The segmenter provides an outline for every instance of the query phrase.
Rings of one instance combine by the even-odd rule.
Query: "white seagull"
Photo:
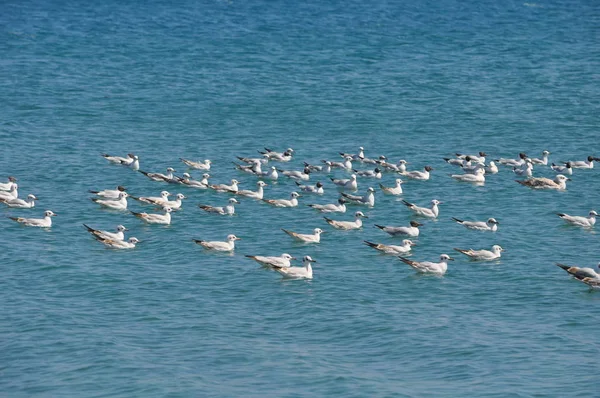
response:
[[[189,160],[182,158],[179,159],[186,165],[191,168],[201,170],[210,170],[212,161],[208,159],[206,159],[202,162],[197,161],[199,162]]]
[[[392,187],[387,187],[385,186],[380,183],[379,185],[381,189],[384,194],[393,195],[401,195],[403,192],[401,185],[404,182],[400,179],[396,179],[395,181],[395,185]]]
[[[409,265],[413,268],[420,273],[428,273],[435,274],[440,276],[445,274],[448,266],[447,261],[453,261],[453,258],[446,254],[442,254],[440,257],[440,263],[428,262],[419,262],[408,259],[403,257],[399,257],[401,261]]]
[[[160,224],[169,225],[171,222],[171,215],[172,209],[167,206],[164,210],[165,214],[151,214],[143,212],[142,213],[130,212],[135,216],[150,224]]]
[[[319,211],[323,213],[327,213],[338,212],[345,213],[346,211],[346,200],[342,198],[338,198],[338,204],[327,204],[323,205],[317,204],[309,204],[308,206]]]
[[[183,199],[186,199],[186,196],[180,193],[178,193],[175,200],[169,200],[165,202],[157,202],[156,204],[164,208],[169,207],[173,210],[177,210],[181,209]]]
[[[239,160],[245,163],[250,164],[257,162],[261,163],[263,165],[267,164],[269,162],[269,158],[266,154],[261,157],[262,158],[258,158],[242,157],[236,156]]]
[[[291,266],[290,260],[296,259],[289,254],[283,253],[280,257],[272,256],[263,256],[245,255],[245,257],[249,258],[257,262],[263,266],[269,267],[286,268]]]
[[[230,185],[225,184],[209,185],[209,187],[217,191],[218,192],[226,192],[235,193],[239,190],[238,186],[239,182],[235,179],[231,179]]]
[[[296,240],[301,241],[307,243],[320,243],[320,235],[324,232],[321,228],[316,228],[313,230],[313,234],[301,234],[281,228],[283,229],[281,230]]]
[[[331,171],[331,162],[329,161],[323,161],[325,165],[312,165],[306,162],[304,162],[304,166],[314,172],[319,172],[330,173]]]
[[[383,178],[382,177],[381,169],[377,168],[373,169],[375,170],[366,170],[362,171],[356,170],[352,170],[359,176],[379,179]]]
[[[541,159],[537,158],[533,158],[529,160],[534,164],[541,165],[548,165],[548,156],[550,153],[549,151],[545,150],[542,153],[542,157]]]
[[[234,162],[232,162],[236,167],[236,169],[246,173],[257,175],[262,175],[263,173],[262,168],[262,164],[260,160],[256,160],[256,161],[250,164],[244,165],[239,164]]]
[[[503,158],[495,159],[495,162],[502,165],[513,167],[519,167],[523,165],[527,156],[526,154],[521,152],[520,154],[519,152],[519,159],[515,159]]]
[[[286,170],[278,169],[278,172],[289,178],[296,180],[308,181],[310,178],[310,174],[311,172],[309,168],[305,167],[303,171],[291,170]]]
[[[353,160],[361,161],[365,158],[364,153],[364,148],[361,146],[360,145],[358,154],[351,154],[347,153],[339,152],[340,156],[341,156],[344,158],[350,157]]]
[[[228,205],[221,207],[215,207],[207,205],[199,205],[200,208],[205,211],[210,213],[214,213],[222,215],[231,215],[235,214],[235,209],[234,205],[238,203],[240,203],[234,198],[230,198],[228,201]]]
[[[27,195],[27,200],[16,198],[7,200],[5,199],[0,199],[0,202],[3,203],[9,207],[14,208],[31,208],[35,207],[35,200],[37,200],[36,196],[32,194]]]
[[[44,218],[40,219],[29,218],[17,217],[8,217],[11,219],[26,226],[48,228],[52,226],[52,221],[51,217],[55,216],[57,215],[50,210],[46,210],[44,214]]]
[[[466,159],[467,157],[472,161],[480,163],[485,163],[486,158],[487,154],[484,152],[480,151],[477,155],[467,155],[458,153],[454,154],[456,155],[458,159]]]
[[[409,178],[417,180],[429,180],[430,176],[430,171],[434,170],[433,169],[433,168],[429,166],[425,166],[423,171],[408,171],[403,173],[399,173]]]
[[[279,176],[277,169],[275,166],[272,166],[267,172],[263,172],[260,176],[271,180],[277,180]]]
[[[357,177],[355,174],[351,174],[350,179],[338,179],[330,178],[333,183],[340,188],[355,191],[357,190]]]
[[[127,204],[128,206],[127,199],[128,195],[127,192],[120,192],[118,198],[119,199],[114,200],[104,199],[92,198],[91,200],[100,205],[111,209],[118,210],[123,210],[127,209]]]
[[[552,162],[551,169],[557,173],[562,174],[572,175],[573,173],[573,169],[571,163],[572,162],[567,162],[564,166],[562,165],[557,165],[553,163]]]
[[[117,232],[112,232],[101,230],[94,229],[85,224],[83,224],[87,231],[92,234],[95,238],[99,238],[124,241],[125,237],[124,232],[128,230],[125,226],[119,224],[116,228]]]
[[[521,166],[521,168],[515,167],[513,167],[513,171],[516,175],[521,176],[532,177],[534,164],[530,161],[532,160],[527,159],[524,165]]]
[[[270,160],[283,162],[287,162],[291,160],[293,155],[294,150],[292,148],[288,148],[285,152],[282,153],[276,152],[270,149],[265,147],[266,152],[259,151],[259,154],[260,153],[266,156]]]
[[[116,240],[105,238],[98,237],[97,240],[105,244],[108,248],[117,249],[131,249],[135,248],[136,244],[141,242],[137,238],[133,237],[130,238],[126,241],[120,240]]]
[[[487,250],[477,250],[469,249],[467,250],[456,248],[453,249],[467,256],[472,260],[487,261],[495,260],[501,258],[501,252],[505,250],[499,245],[493,245],[491,251]]]
[[[386,254],[390,254],[395,255],[407,253],[411,251],[413,246],[416,244],[407,238],[402,241],[402,245],[387,245],[379,243],[375,243],[367,241],[363,241],[366,245]]]
[[[524,180],[516,180],[519,184],[535,189],[547,189],[562,190],[566,190],[566,181],[570,181],[570,179],[559,173],[553,180],[546,178],[531,178]]]
[[[597,158],[592,156],[588,156],[586,161],[577,161],[561,162],[565,164],[570,163],[572,168],[577,168],[592,169],[594,166],[594,161],[600,161],[600,158]]]
[[[127,157],[114,156],[107,154],[102,154],[101,156],[111,163],[118,164],[129,165],[133,160],[129,154],[128,153]]]
[[[497,166],[494,161],[490,161],[487,166],[484,167],[486,174],[497,174],[499,170]]]
[[[486,221],[466,221],[462,220],[452,217],[452,220],[466,227],[466,228],[483,231],[490,231],[494,232],[497,231],[498,225],[498,221],[494,218],[490,218]]]
[[[376,225],[374,226],[393,236],[404,235],[412,237],[417,237],[420,233],[419,227],[424,225],[418,222],[413,220],[414,221],[410,221],[410,226],[386,226],[374,224]]]
[[[187,173],[184,173],[184,179],[181,180],[181,183],[188,186],[195,188],[203,189],[207,189],[209,187],[209,183],[208,179],[210,178],[210,174],[206,173],[203,174],[202,179],[200,181],[192,179],[189,175],[189,174],[186,176]]]
[[[342,192],[341,195],[348,201],[352,203],[366,205],[373,207],[375,203],[375,199],[374,194],[375,190],[370,186],[364,196],[352,195]]]
[[[412,203],[408,202],[404,200],[402,202],[411,210],[417,215],[426,217],[431,218],[437,218],[439,214],[439,210],[438,205],[444,203],[435,199],[431,200],[431,208],[419,207]]]
[[[485,183],[485,171],[483,168],[479,168],[475,170],[475,174],[457,174],[451,175],[451,177],[458,181],[474,183],[481,184]]]
[[[313,273],[311,263],[316,263],[316,260],[314,260],[309,256],[305,256],[303,259],[303,267],[282,267],[274,266],[275,270],[281,274],[286,278],[303,279],[313,279]]]
[[[358,210],[355,214],[355,221],[338,221],[334,220],[324,217],[325,221],[332,226],[338,229],[347,230],[360,229],[363,225],[361,218],[369,218],[359,211]]]
[[[98,191],[90,190],[89,192],[96,195],[97,196],[102,197],[108,199],[118,199],[119,193],[121,192],[125,192],[126,188],[122,186],[117,186],[117,188],[115,189],[109,189]]]
[[[161,191],[160,196],[156,197],[138,197],[130,195],[131,198],[148,204],[160,204],[168,202],[168,198],[171,194],[169,192],[165,190],[166,191]]]
[[[557,213],[557,215],[568,223],[573,225],[585,227],[592,227],[595,225],[598,214],[596,211],[592,210],[588,213],[588,217],[578,216],[573,216],[563,213]]]
[[[296,185],[298,186],[301,191],[309,193],[321,194],[325,193],[324,192],[323,184],[321,182],[317,182],[316,185],[303,185],[300,183],[296,181]]]
[[[352,157],[350,156],[345,156],[343,162],[335,162],[333,161],[329,162],[331,168],[339,168],[347,170],[352,170],[353,166],[352,165]],[[326,160],[322,160],[323,164],[324,163],[328,162]]]
[[[4,200],[8,201],[19,198],[18,197],[18,184],[14,183],[10,189],[9,191],[0,191],[0,200]]]
[[[298,199],[297,199],[300,195],[296,192],[292,192],[290,195],[290,199],[263,199],[264,202],[274,206],[277,207],[294,207],[298,206]]]
[[[206,249],[218,251],[233,251],[235,248],[235,241],[242,239],[237,237],[233,233],[227,236],[227,241],[210,241],[198,240],[194,239],[194,242],[200,245]]]
[[[402,173],[406,172],[406,166],[408,163],[405,159],[401,159],[396,163],[398,164],[394,164],[387,162],[379,162],[379,165],[385,168],[386,170],[391,171]]]
[[[257,184],[257,189],[256,191],[246,190],[241,190],[237,191],[237,195],[239,195],[247,197],[254,199],[259,199],[259,200],[263,199],[264,191],[264,187],[268,185],[266,183],[262,181],[258,181]]]
[[[171,167],[166,168],[167,174],[157,173],[152,173],[139,170],[138,171],[153,181],[166,182],[173,180],[174,176],[173,174],[176,170]]]
[[[17,180],[15,177],[11,176],[8,177],[8,182],[4,183],[0,183],[0,191],[10,191],[12,187],[17,181]]]

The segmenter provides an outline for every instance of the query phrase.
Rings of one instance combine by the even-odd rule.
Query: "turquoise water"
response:
[[[600,4],[590,1],[525,3],[516,1],[397,4],[390,2],[231,2],[107,2],[4,2],[0,7],[0,143],[0,176],[17,175],[22,197],[34,192],[41,200],[33,211],[1,208],[0,255],[3,276],[0,280],[0,390],[3,396],[93,397],[282,396],[597,396],[599,297],[553,264],[558,261],[589,266],[598,263],[598,233],[566,226],[554,213],[584,214],[599,207],[600,170],[576,170],[566,192],[533,191],[518,185],[507,167],[488,179],[484,188],[458,183],[447,176],[457,170],[441,161],[455,152],[487,151],[492,157],[515,157],[520,150],[537,157],[547,148],[552,162],[597,155],[600,108],[598,33]],[[143,171],[186,170],[178,158],[213,159],[212,181],[219,183],[238,177],[244,188],[253,189],[256,179],[233,170],[235,156],[252,156],[264,146],[296,149],[294,161],[281,167],[299,169],[303,161],[338,158],[337,151],[355,152],[361,144],[369,157],[406,158],[414,169],[429,164],[435,168],[430,182],[405,182],[403,199],[423,205],[435,198],[444,201],[438,221],[426,221],[411,258],[432,261],[444,252],[457,254],[445,277],[417,276],[406,264],[362,245],[362,240],[397,242],[372,224],[406,225],[412,217],[398,198],[377,194],[362,231],[335,231],[305,204],[334,202],[338,195],[329,183],[322,198],[303,196],[297,209],[278,209],[243,198],[234,217],[207,216],[196,207],[198,203],[224,205],[229,195],[152,182],[136,172],[106,163],[99,153],[139,154]],[[147,226],[129,214],[98,209],[86,191],[114,187],[122,183],[135,195],[155,195],[164,188],[190,196],[170,226]],[[283,252],[316,258],[313,281],[287,281],[246,258],[244,254],[277,255]],[[122,222],[143,242],[133,251],[107,250],[86,233],[82,223],[107,230]],[[455,247],[489,248],[496,243],[507,249],[500,262],[473,263],[451,249]],[[233,255],[205,253],[192,239],[222,240],[230,232],[242,237]],[[48,231],[18,226],[5,216],[38,216],[47,208],[58,214]],[[492,216],[501,222],[497,233],[470,232],[449,218],[482,219]],[[319,246],[293,243],[279,228],[308,232],[317,226],[327,230]],[[285,178],[266,188],[266,198],[284,198],[296,187]],[[552,176],[550,169],[536,166],[535,175]],[[360,192],[376,182],[359,179]],[[387,173],[381,182],[391,186],[395,176]],[[352,211],[331,218],[349,220]],[[131,202],[131,210],[147,209]]]

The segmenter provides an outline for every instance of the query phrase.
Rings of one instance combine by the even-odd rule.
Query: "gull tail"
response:
[[[565,216],[567,214],[561,213],[556,213],[560,218],[561,216],[561,218]]]
[[[375,248],[379,247],[378,246],[378,244],[371,242],[367,241],[363,241],[364,243],[370,247]]]
[[[560,263],[556,263],[557,267],[558,266],[564,270],[568,272],[570,271],[567,271],[571,268],[570,266]]]
[[[402,203],[406,205],[408,207],[412,207],[415,205],[405,200],[402,200]]]
[[[140,218],[142,217],[142,213],[141,213],[130,211],[131,213],[132,214],[137,217]]]
[[[292,236],[294,236],[294,232],[287,230],[282,228],[281,230],[290,236],[294,237]]]
[[[273,150],[269,148],[265,147],[263,148],[268,152],[273,152]]]
[[[454,217],[452,217],[452,221],[453,220],[458,223],[462,224],[464,221],[465,220],[461,220]]]
[[[191,239],[197,244],[200,244],[204,242],[204,240]]]
[[[17,217],[7,217],[14,221],[19,222],[19,218]]]
[[[88,192],[93,194],[97,194],[100,192],[98,191],[90,190]]]
[[[527,185],[525,181],[527,180],[521,181],[523,180],[515,180],[516,182],[520,184],[525,186]]]
[[[333,220],[327,217],[323,217],[327,223],[331,224],[333,221]]]
[[[467,255],[468,250],[461,249],[457,248],[453,248],[453,250],[457,251],[463,254]]]
[[[375,224],[374,226],[382,230],[386,227],[381,225]]]
[[[94,229],[90,227],[85,224],[82,225],[86,228],[88,232],[93,233],[97,230],[94,230]]]
[[[403,262],[409,265],[413,266],[415,263],[415,262],[411,260],[401,256],[398,256],[399,259]]]

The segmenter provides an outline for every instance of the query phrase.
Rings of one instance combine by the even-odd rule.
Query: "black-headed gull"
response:
[[[286,207],[286,208],[299,206],[298,205],[298,200],[297,198],[301,196],[296,192],[292,192],[290,195],[290,199],[263,199],[264,202],[274,206],[277,207]]]
[[[4,200],[8,201],[10,200],[17,199],[18,197],[18,184],[14,183],[10,189],[9,191],[0,191],[0,200]]]
[[[116,189],[108,189],[99,191],[89,190],[89,192],[98,196],[101,197],[108,199],[117,199],[119,195],[120,192],[125,192],[126,188],[122,186],[117,186]]]
[[[283,229],[281,230],[296,240],[301,241],[307,243],[320,243],[320,237],[323,232],[323,230],[319,228],[315,228],[313,231],[313,234],[301,234],[281,228]]]
[[[139,158],[137,155],[130,154],[128,155],[132,160],[132,162],[130,164],[126,165],[135,171],[138,171],[140,167]]]
[[[128,165],[133,161],[132,157],[128,154],[127,157],[115,156],[104,153],[105,154],[101,154],[101,156],[111,163],[117,164]]]
[[[375,203],[375,198],[374,194],[375,190],[370,186],[364,196],[352,195],[342,192],[341,195],[349,202],[357,204],[365,205],[373,207]]]
[[[331,161],[329,163],[331,168],[339,168],[347,170],[352,170],[353,166],[352,165],[352,157],[350,156],[346,156],[343,162],[339,162]],[[322,160],[323,164],[327,162],[327,160]]]
[[[289,178],[297,180],[308,181],[310,178],[310,174],[311,172],[309,168],[305,167],[303,171],[291,170],[286,170],[278,169],[278,172]]]
[[[498,225],[498,221],[494,218],[490,218],[486,221],[466,221],[462,220],[452,217],[452,220],[466,227],[466,228],[483,231],[490,231],[494,232],[497,231]]]
[[[521,152],[518,159],[503,158],[495,159],[495,162],[502,165],[506,166],[515,167],[519,167],[525,163],[525,159],[527,159],[527,155],[526,154]]]
[[[0,202],[3,203],[9,207],[14,208],[31,208],[35,207],[35,200],[37,200],[36,196],[32,194],[27,195],[27,200],[16,198],[10,199],[8,200],[4,199],[0,199]]]
[[[337,204],[323,204],[325,205],[317,204],[309,204],[308,206],[323,213],[327,213],[338,212],[345,213],[346,211],[346,200],[342,198],[339,198]]]
[[[330,173],[331,171],[331,162],[329,161],[323,161],[325,165],[312,165],[306,162],[304,162],[304,166],[314,172],[319,172]]]
[[[181,181],[182,184],[195,188],[203,189],[207,189],[209,187],[209,183],[208,179],[210,178],[210,174],[206,173],[204,173],[201,180],[200,181],[192,179],[190,175],[186,176],[187,173],[184,173],[184,177]]]
[[[164,208],[169,207],[173,210],[177,210],[181,209],[183,199],[186,199],[186,196],[180,193],[178,193],[175,200],[168,200],[163,202],[163,201],[155,203],[155,204]]]
[[[559,173],[553,180],[546,178],[531,178],[524,180],[516,180],[519,184],[535,189],[547,189],[562,190],[566,190],[566,181],[570,181],[572,180]]]
[[[365,158],[364,153],[364,148],[361,146],[360,148],[359,146],[359,150],[358,154],[352,154],[340,152],[339,153],[341,157],[345,158],[349,157],[352,160],[362,161]]]
[[[525,163],[520,168],[518,167],[513,167],[513,171],[516,175],[521,176],[532,177],[533,173],[533,170],[534,166],[530,159],[527,159]]]
[[[357,183],[357,177],[355,174],[351,174],[350,179],[335,179],[330,177],[330,178],[333,183],[334,184],[340,188],[353,191],[356,191],[358,186]]]
[[[154,181],[163,182],[167,182],[171,181],[174,177],[173,173],[176,171],[171,167],[166,168],[167,174],[157,173],[146,172],[141,170],[137,170],[141,173],[150,179]]]
[[[364,158],[362,159],[362,163],[367,164],[379,164],[386,161],[387,159],[387,157],[383,155],[381,155],[376,159]]]
[[[125,238],[124,232],[128,230],[125,226],[119,224],[116,228],[116,232],[112,232],[108,231],[94,229],[85,224],[83,224],[87,231],[92,234],[96,238],[100,238],[123,241]]]
[[[172,210],[169,206],[164,209],[164,214],[145,213],[145,212],[140,213],[131,211],[131,213],[135,216],[150,224],[162,224],[167,225],[171,224],[171,214]]]
[[[260,177],[272,180],[277,180],[279,176],[277,169],[275,166],[272,166],[269,170],[260,174]]]
[[[458,159],[466,159],[467,157],[472,161],[480,163],[485,163],[487,154],[485,152],[481,151],[477,153],[479,154],[477,155],[469,155],[458,153],[455,154]]]
[[[228,205],[221,207],[217,207],[206,205],[199,205],[200,209],[201,209],[209,213],[213,213],[221,215],[231,215],[235,214],[235,204],[240,203],[234,198],[230,198],[228,201]]]
[[[600,161],[600,158],[597,158],[592,156],[588,156],[586,160],[582,161],[575,161],[561,162],[564,164],[570,163],[572,168],[576,168],[591,169],[594,167],[594,161]]]
[[[380,183],[379,185],[381,189],[384,194],[393,195],[401,195],[403,192],[401,185],[404,182],[400,179],[396,179],[395,181],[395,185],[392,187],[387,187],[385,186]]]
[[[398,164],[394,164],[387,162],[379,162],[379,165],[385,168],[386,170],[391,171],[402,173],[406,172],[406,166],[408,163],[405,159],[401,159],[396,163]]]
[[[436,263],[432,262],[420,262],[411,260],[403,257],[399,257],[401,261],[409,265],[419,273],[428,273],[438,275],[443,275],[446,273],[448,265],[447,262],[455,260],[447,254],[442,254],[440,257],[440,262]]]
[[[467,256],[472,260],[485,261],[489,261],[499,259],[501,256],[501,252],[505,250],[499,245],[493,245],[491,250],[478,250],[468,249],[468,250],[456,248],[453,249]]]
[[[271,149],[265,147],[264,149],[267,152],[259,151],[258,152],[268,157],[268,159],[274,161],[287,162],[291,160],[292,159],[294,150],[292,148],[288,148],[285,152],[282,153],[276,152]]]
[[[355,216],[354,221],[338,221],[334,220],[324,217],[325,221],[332,226],[338,229],[347,230],[359,229],[363,226],[362,218],[369,218],[361,212],[357,211],[354,216]]]
[[[254,199],[259,199],[259,200],[263,199],[264,191],[264,187],[268,185],[266,183],[262,181],[258,181],[257,184],[257,189],[256,191],[246,190],[239,190],[237,191],[237,195],[239,195],[247,197]]]
[[[457,181],[465,182],[474,183],[481,185],[485,183],[485,172],[483,168],[479,168],[475,170],[474,174],[467,173],[465,174],[454,174],[450,176]]]
[[[471,160],[470,156],[466,156],[462,158],[443,158],[444,161],[449,164],[455,166],[464,167],[465,165],[469,165],[471,164]]]
[[[123,210],[127,209],[128,202],[127,201],[127,197],[129,196],[127,192],[120,192],[118,198],[115,200],[104,199],[92,198],[91,200],[100,205],[104,207],[116,210]]]
[[[361,171],[357,170],[353,170],[353,172],[359,176],[372,178],[381,179],[382,177],[381,169],[377,168],[373,169],[375,170],[367,170]]]
[[[0,183],[0,191],[10,191],[10,190],[14,184],[15,182],[16,184],[17,180],[15,177],[11,176],[8,177],[8,182],[4,183]]]
[[[129,238],[127,241],[111,239],[98,237],[97,240],[99,241],[109,248],[114,249],[132,249],[136,247],[136,244],[141,242],[137,238],[133,237]]]
[[[260,158],[242,157],[236,156],[236,158],[245,163],[250,164],[257,162],[261,163],[263,165],[267,164],[269,161],[269,156],[265,154]]]
[[[132,199],[146,203],[155,205],[161,203],[165,203],[168,201],[168,197],[172,194],[165,190],[160,192],[160,196],[156,197],[138,197],[131,195],[130,196]]]
[[[258,160],[257,160],[253,163],[244,165],[233,162],[232,163],[234,164],[236,169],[243,172],[256,175],[260,175],[259,176],[263,174],[262,167],[262,163]]]
[[[298,186],[301,191],[309,193],[322,194],[324,193],[324,187],[322,183],[317,181],[316,185],[303,185],[300,183],[296,181],[296,185]]]
[[[374,226],[393,236],[404,235],[412,237],[417,237],[420,233],[419,227],[424,225],[418,222],[413,220],[414,221],[410,221],[410,226],[386,226],[374,224],[376,225]]]
[[[201,170],[210,170],[212,162],[208,158],[201,162],[199,161],[194,161],[182,158],[179,159],[186,165],[191,168]]]
[[[225,192],[236,193],[239,189],[238,185],[239,181],[235,179],[230,180],[230,185],[224,184],[209,185],[209,187],[217,191],[218,192]]]
[[[437,218],[439,214],[439,210],[438,205],[444,203],[434,198],[431,202],[431,208],[420,207],[412,203],[408,202],[404,200],[402,202],[411,210],[417,215],[430,218]]]
[[[400,174],[412,179],[426,181],[424,180],[429,180],[430,176],[430,172],[433,171],[433,168],[429,166],[425,166],[423,171],[408,171],[401,173]]]
[[[497,174],[499,170],[497,166],[494,161],[490,161],[487,166],[484,167],[486,174]]]
[[[283,253],[280,257],[272,256],[265,256],[245,255],[245,257],[249,258],[257,262],[263,266],[269,267],[286,268],[291,266],[290,260],[295,259],[294,257],[287,253]]]
[[[305,256],[303,259],[303,267],[282,267],[274,266],[274,269],[281,274],[284,278],[303,279],[313,279],[313,273],[311,263],[316,263],[316,260],[314,260],[309,256]]]
[[[548,156],[550,153],[549,151],[545,150],[542,153],[542,158],[531,158],[530,161],[535,165],[548,165]]]
[[[364,241],[365,244],[374,249],[386,254],[390,254],[395,255],[402,254],[410,252],[415,243],[408,239],[404,239],[402,242],[402,245],[388,245],[380,243],[375,243],[368,241]]]
[[[567,162],[564,166],[562,165],[557,165],[553,163],[552,163],[551,167],[554,172],[561,174],[573,175],[573,170],[572,166],[570,162]]]
[[[227,236],[227,241],[207,241],[194,239],[194,242],[200,245],[206,249],[218,251],[233,251],[235,248],[235,241],[242,240],[233,234]]]
[[[578,216],[573,216],[563,213],[557,213],[557,215],[568,223],[573,225],[585,227],[594,227],[598,213],[592,209],[588,214],[588,217]]]
[[[8,217],[17,222],[26,226],[48,228],[52,226],[52,221],[51,217],[58,216],[50,210],[46,210],[44,214],[44,218],[40,219],[31,218],[15,217]]]

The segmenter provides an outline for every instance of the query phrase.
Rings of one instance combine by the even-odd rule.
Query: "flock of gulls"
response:
[[[373,159],[365,157],[364,148],[359,146],[357,154],[339,152],[341,160],[322,160],[320,164],[311,164],[304,162],[301,170],[284,169],[281,165],[294,159],[294,151],[291,147],[280,153],[267,148],[255,157],[238,157],[234,164],[239,173],[256,177],[256,190],[240,189],[240,182],[233,178],[229,183],[214,184],[209,181],[212,161],[208,160],[199,162],[181,158],[188,170],[180,176],[173,174],[177,171],[170,166],[165,173],[141,171],[139,157],[131,153],[124,157],[102,154],[110,164],[128,167],[155,182],[223,193],[229,196],[224,206],[198,205],[200,210],[217,216],[229,216],[235,214],[236,206],[242,198],[260,201],[277,208],[291,208],[299,206],[299,196],[323,195],[326,189],[333,189],[340,194],[336,202],[324,204],[307,204],[313,209],[323,215],[323,221],[336,230],[352,230],[362,228],[366,215],[361,211],[355,211],[351,220],[339,218],[335,213],[346,213],[348,204],[372,208],[375,204],[375,189],[369,186],[362,195],[356,193],[359,189],[359,180],[380,180],[385,173],[396,175],[394,186],[378,185],[383,194],[401,196],[404,179],[427,181],[434,170],[430,165],[418,170],[408,170],[409,163],[403,159],[391,163],[385,155]],[[589,156],[586,160],[549,163],[550,151],[543,151],[540,158],[532,158],[522,152],[514,160],[506,157],[488,161],[485,151],[474,155],[457,154],[452,158],[444,158],[444,162],[456,167],[457,172],[450,175],[451,179],[477,185],[484,185],[487,175],[498,173],[500,167],[509,167],[517,178],[516,182],[525,187],[537,190],[566,190],[575,169],[592,169],[599,158]],[[435,219],[439,217],[441,201],[433,198],[427,207],[403,200],[403,204],[416,216],[408,225],[374,225],[378,229],[401,240],[397,246],[364,240],[365,245],[377,251],[395,256],[419,273],[443,275],[447,272],[449,262],[455,259],[445,253],[441,254],[438,261],[415,261],[406,257],[416,243],[410,239],[419,237],[422,223],[414,219]],[[156,196],[132,196],[123,185],[112,189],[89,192],[95,196],[91,199],[100,207],[126,212],[149,224],[171,224],[173,213],[182,208],[186,195],[179,193],[174,196],[165,188]],[[279,256],[245,255],[250,259],[281,274],[286,278],[309,279],[313,277],[312,264],[317,262],[310,256],[303,256],[302,266],[292,266],[293,257],[286,252]],[[140,241],[136,237],[125,238],[125,225],[118,225],[114,231],[101,230],[84,224],[84,228],[100,243],[112,249],[133,249]],[[0,184],[0,203],[15,209],[34,209],[37,197],[31,193],[24,199],[19,198],[17,179],[11,175],[6,182]],[[600,289],[600,272],[588,267],[571,266],[558,263],[559,267],[575,278],[591,288]],[[499,259],[504,249],[498,245],[492,245],[490,250],[453,248],[457,252],[475,261],[491,261]],[[264,199],[265,187],[279,179],[295,180],[295,188],[287,198]],[[224,241],[192,240],[208,251],[233,252],[240,237],[229,233]],[[479,221],[450,218],[467,229],[496,232],[500,223],[495,218]],[[8,217],[23,226],[50,228],[55,212],[46,209],[43,218]],[[592,209],[587,216],[577,216],[561,213],[557,215],[567,223],[584,228],[593,228],[598,214]],[[283,233],[295,240],[309,244],[319,244],[321,236],[325,231],[315,227],[311,234],[282,229]],[[128,199],[156,208],[160,212],[136,212],[128,210]],[[555,179],[533,176],[536,167],[550,167],[556,174]],[[203,173],[200,179],[192,178],[192,169]],[[334,178],[331,173],[340,171],[348,178]],[[313,175],[320,175],[322,181],[310,184]]]

